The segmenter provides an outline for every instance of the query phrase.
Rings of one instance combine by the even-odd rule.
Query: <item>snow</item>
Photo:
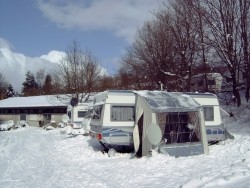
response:
[[[69,102],[69,97],[68,99],[64,99],[55,95],[44,95],[42,96],[38,96],[20,97],[13,97],[2,100],[0,100],[0,108],[21,107],[46,107],[63,106],[67,106]]]
[[[129,187],[181,187],[185,188],[196,187],[235,187],[239,188],[250,187],[250,109],[248,104],[227,121],[227,129],[236,137],[233,140],[229,139],[214,145],[209,146],[210,154],[176,158],[166,155],[153,152],[151,157],[134,158],[134,153],[116,153],[110,158],[107,153],[103,153],[101,145],[96,141],[87,136],[80,135],[76,136],[71,136],[59,133],[62,129],[58,128],[48,131],[41,128],[31,127],[26,127],[13,130],[0,132],[0,187],[16,187],[20,188],[33,187],[44,187],[48,188],[61,187],[120,187],[124,188]]]
[[[189,96],[188,95],[176,92],[155,91],[154,91],[135,91],[138,95],[142,96],[147,102],[149,106],[157,112],[170,112],[168,111],[175,112],[182,112],[193,111],[197,111],[202,108],[200,104],[199,104]]]

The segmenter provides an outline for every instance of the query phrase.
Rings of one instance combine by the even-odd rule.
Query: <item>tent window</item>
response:
[[[99,106],[94,106],[93,109],[93,119],[98,120],[102,119],[101,118],[102,111],[103,107],[103,105],[97,105]]]
[[[163,140],[164,139],[165,144],[179,143],[196,142],[200,140],[200,126],[199,117],[198,113],[194,112],[172,112],[170,113],[166,113],[164,114],[165,120],[161,126],[163,130],[164,134]]]
[[[204,115],[205,121],[214,121],[214,108],[212,107],[203,107],[204,111]]]
[[[111,120],[114,121],[134,121],[134,107],[132,106],[112,106],[111,109]]]
[[[71,111],[68,111],[67,114],[70,119],[71,119]]]

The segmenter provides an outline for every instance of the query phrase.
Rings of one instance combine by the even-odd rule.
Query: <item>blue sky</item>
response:
[[[36,62],[41,56],[46,56],[50,59],[49,55],[51,51],[63,52],[73,40],[77,41],[83,49],[91,50],[97,58],[102,66],[106,69],[109,74],[114,74],[118,70],[120,59],[126,48],[130,45],[134,38],[137,29],[141,27],[144,21],[151,19],[153,16],[152,12],[157,10],[162,0],[78,0],[0,0],[0,50],[4,48],[8,48],[8,56],[6,51],[0,51],[0,60],[5,63],[0,72],[6,71],[6,67],[12,67],[17,60],[22,59],[21,63],[22,67],[28,67],[22,64],[33,64],[30,61]],[[43,63],[39,61],[39,67]],[[10,57],[15,58],[10,60]]]

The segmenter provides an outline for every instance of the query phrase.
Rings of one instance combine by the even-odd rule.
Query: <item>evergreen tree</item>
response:
[[[22,85],[23,85],[22,92],[24,96],[32,96],[37,95],[39,91],[38,89],[38,85],[35,79],[34,74],[29,71],[26,74],[26,78]]]
[[[9,84],[6,90],[5,94],[5,98],[14,97],[15,96],[15,92],[12,85],[10,84]]]
[[[50,74],[46,75],[46,76],[43,88],[43,93],[46,94],[52,94],[53,93],[52,82],[52,78]]]
[[[3,74],[1,72],[0,75],[0,100],[4,98],[4,94],[7,87],[8,83],[5,78]]]

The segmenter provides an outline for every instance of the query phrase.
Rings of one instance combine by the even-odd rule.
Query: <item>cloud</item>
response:
[[[4,48],[11,49],[11,44],[6,40],[0,37],[0,48]]]
[[[39,57],[30,57],[26,56],[23,54],[14,52],[10,47],[11,45],[9,42],[4,39],[0,37],[0,61],[1,65],[0,67],[0,71],[4,76],[8,82],[12,85],[15,91],[21,92],[22,86],[22,84],[25,80],[26,76],[25,74],[29,71],[30,71],[35,75],[39,70],[43,69],[45,70],[45,74],[53,73],[54,68],[55,68],[66,55],[66,53],[61,51],[52,50],[48,54],[42,55]],[[99,66],[101,73],[101,75],[108,75],[107,70],[101,66]]]
[[[55,66],[55,62],[59,62],[65,55],[65,52],[53,51],[52,51],[47,54],[40,57],[28,57],[23,54],[19,53],[17,53],[11,50],[9,42],[2,38],[0,38],[0,63],[1,61],[0,71],[5,77],[8,82],[11,83],[16,91],[20,92],[22,87],[22,84],[25,80],[25,73],[26,75],[27,71],[31,71],[34,74],[41,69],[44,69],[46,74],[51,73],[51,72]]]
[[[53,50],[48,53],[48,54],[40,56],[40,58],[53,63],[60,63],[61,60],[65,57],[66,57],[66,53],[65,52],[55,51],[57,50]]]
[[[124,38],[127,41],[133,41],[134,36],[136,32],[137,28],[141,27],[145,20],[149,20],[152,16],[152,11],[157,10],[162,0],[97,0],[93,0],[89,1],[85,0],[73,0],[69,1],[55,0],[39,0],[38,7],[42,12],[47,19],[56,24],[60,27],[71,29],[77,28],[83,30],[105,30],[113,32],[116,36]]]

